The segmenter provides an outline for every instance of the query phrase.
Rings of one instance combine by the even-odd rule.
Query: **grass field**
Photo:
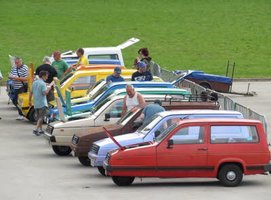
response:
[[[154,60],[166,69],[196,69],[211,73],[224,75],[227,61],[236,62],[236,77],[271,77],[271,0],[265,0],[136,0],[132,1],[124,0],[45,0],[41,1],[27,0],[0,0],[0,69],[6,76],[10,69],[8,54],[17,55],[23,58],[26,64],[33,62],[35,66],[39,65],[44,55],[49,55],[55,50],[74,50],[80,47],[115,46],[131,37],[138,37],[142,41],[124,50],[125,63],[127,67],[131,66],[138,49],[142,47],[148,47]]]

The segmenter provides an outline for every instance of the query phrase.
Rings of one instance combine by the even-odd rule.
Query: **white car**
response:
[[[81,113],[79,120],[75,114],[69,121],[63,122],[59,121],[48,124],[44,136],[49,142],[52,146],[54,152],[58,155],[67,155],[71,153],[71,148],[70,148],[72,136],[78,132],[86,131],[88,128],[98,126],[103,126],[116,123],[121,117],[123,101],[124,94],[116,96],[117,95],[113,94],[107,98],[92,109],[91,113],[87,113],[83,117]],[[165,95],[160,94],[158,95],[143,95],[147,102],[152,102],[156,99],[165,100]],[[172,88],[172,90],[176,90],[178,88]],[[171,88],[163,88],[168,90]],[[160,93],[162,90],[160,87]]]
[[[84,50],[84,55],[88,58],[89,62],[89,64],[114,64],[124,66],[124,62],[122,54],[122,49],[123,49],[136,43],[140,41],[138,38],[130,38],[130,39],[115,47],[91,47],[83,48]],[[70,51],[68,51],[61,54],[62,59],[66,61],[68,65],[70,65],[76,63],[78,59],[76,52]],[[53,57],[51,57],[52,62],[53,61]]]

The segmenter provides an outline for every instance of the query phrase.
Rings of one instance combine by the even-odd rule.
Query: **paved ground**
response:
[[[3,87],[0,96],[0,124],[0,176],[1,180],[0,187],[0,200],[8,200],[55,199],[59,200],[90,199],[151,199],[206,199],[235,200],[245,199],[250,200],[254,199],[269,200],[271,195],[271,176],[258,175],[245,177],[244,182],[240,187],[232,188],[227,188],[220,186],[218,181],[214,179],[136,179],[135,183],[130,187],[122,188],[115,186],[110,178],[101,177],[94,168],[88,168],[81,166],[77,160],[71,156],[67,157],[57,157],[43,139],[32,134],[33,125],[26,121],[19,122],[15,120],[16,112],[13,106],[7,104],[7,98]],[[249,97],[231,96],[239,102],[243,103],[257,111],[266,115],[270,120],[271,110],[270,100],[271,94],[271,82],[256,82],[251,84],[251,90],[255,91],[259,94],[254,97]],[[232,87],[236,91],[246,91],[246,83],[239,82]]]

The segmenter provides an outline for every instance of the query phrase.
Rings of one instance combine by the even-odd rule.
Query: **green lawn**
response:
[[[131,37],[138,37],[142,41],[124,50],[125,63],[127,67],[131,66],[139,48],[148,47],[154,60],[166,69],[198,69],[206,72],[224,75],[227,61],[236,62],[236,77],[271,77],[271,0],[265,0],[137,0],[133,1],[125,0],[45,0],[41,1],[27,0],[12,0],[6,1],[2,0],[0,8],[0,69],[6,75],[10,68],[8,58],[9,54],[21,56],[27,65],[32,61],[36,66],[40,64],[44,55],[49,55],[55,50],[74,50],[80,47],[115,46]]]

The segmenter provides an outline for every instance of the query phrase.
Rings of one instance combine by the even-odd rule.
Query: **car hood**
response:
[[[99,126],[97,127],[89,127],[87,131],[86,130],[82,131],[77,131],[76,136],[80,138],[87,137],[92,137],[92,135],[97,134],[103,134],[106,138],[106,135],[105,135],[103,127]],[[110,124],[112,125],[108,125],[104,126],[105,128],[111,132],[116,132],[116,131],[121,129],[122,126],[118,124]]]
[[[117,142],[120,143],[121,146],[125,146],[139,143],[143,142],[143,139],[144,135],[136,132],[135,133],[131,133],[123,135],[117,136],[114,137]],[[96,145],[100,146],[100,148],[118,148],[118,146],[113,142],[111,138],[106,138],[95,142]]]
[[[80,128],[85,127],[92,126],[94,125],[94,121],[96,117],[97,116],[92,115],[91,116],[86,118],[75,120],[64,122],[57,121],[49,124],[55,128],[53,129],[62,128]]]

